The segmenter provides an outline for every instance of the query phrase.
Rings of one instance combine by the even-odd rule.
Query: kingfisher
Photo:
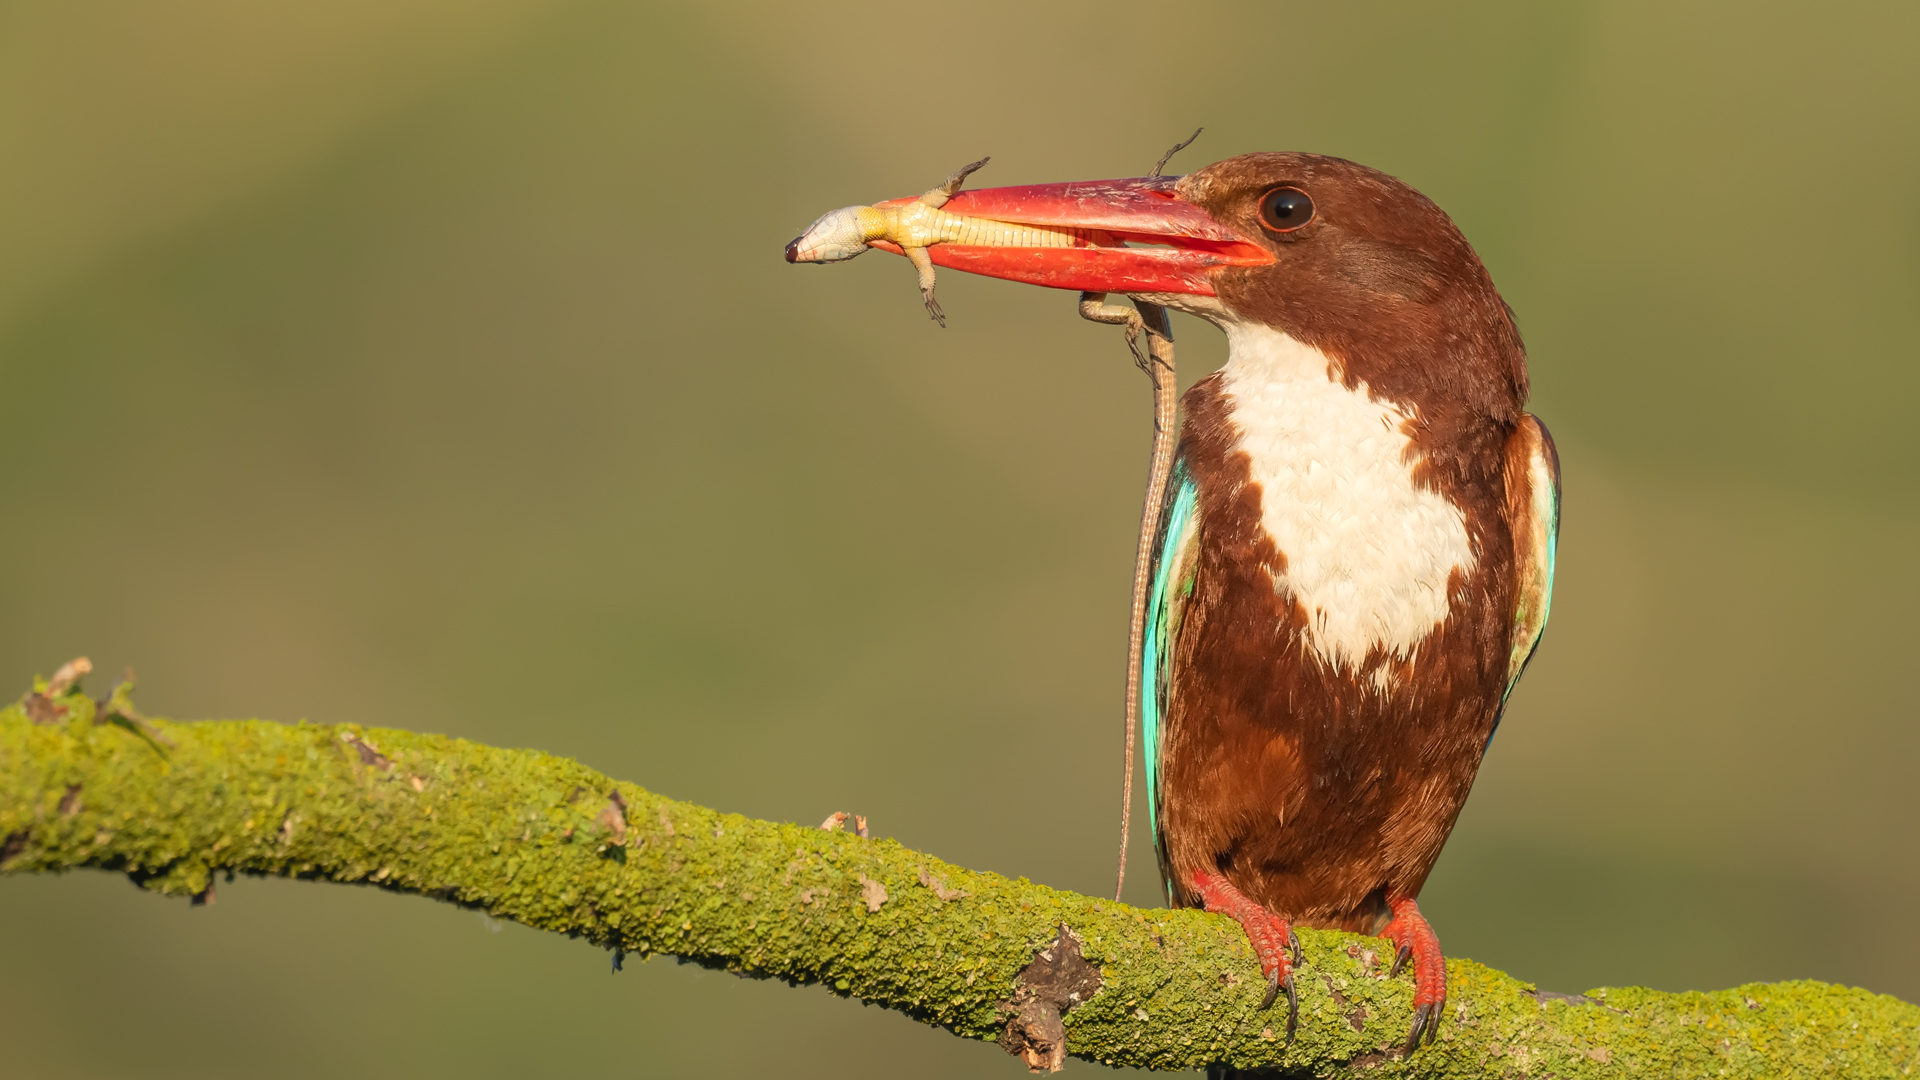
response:
[[[1443,952],[1416,900],[1462,807],[1510,695],[1539,643],[1549,614],[1560,501],[1558,454],[1545,425],[1524,410],[1530,389],[1524,347],[1512,314],[1465,236],[1436,204],[1399,179],[1347,160],[1305,152],[1235,156],[1182,176],[959,190],[971,166],[924,196],[829,212],[786,248],[789,262],[835,262],[876,246],[913,258],[930,314],[936,265],[1054,288],[1130,296],[1144,313],[1169,307],[1212,323],[1227,335],[1228,361],[1182,396],[1179,438],[1154,508],[1135,683],[1158,864],[1172,904],[1229,914],[1246,930],[1268,983],[1263,1008],[1286,993],[1289,1040],[1297,1020],[1298,925],[1383,936],[1394,945],[1393,978],[1410,962],[1416,989],[1407,1053],[1435,1037],[1447,997]]]

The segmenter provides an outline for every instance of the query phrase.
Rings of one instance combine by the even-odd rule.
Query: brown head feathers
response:
[[[1528,393],[1524,348],[1509,311],[1470,244],[1439,206],[1395,177],[1342,159],[1302,152],[1253,153],[1215,163],[1184,177],[1178,185],[1182,197],[1270,248],[1279,260],[1271,266],[1224,270],[1214,278],[1219,297],[1234,314],[1284,331],[1342,363],[1346,382],[1365,381],[1376,396],[1415,405],[1425,414],[1465,410],[1507,425],[1517,420]],[[1262,199],[1281,188],[1293,188],[1311,200],[1311,218],[1283,232],[1262,216]]]

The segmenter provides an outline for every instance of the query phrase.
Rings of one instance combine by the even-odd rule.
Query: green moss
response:
[[[997,1037],[1017,973],[1064,922],[1080,934],[1105,986],[1065,1019],[1073,1054],[1096,1061],[1179,1070],[1221,1061],[1332,1076],[1359,1064],[1382,1076],[1778,1076],[1795,1072],[1867,1077],[1908,1075],[1920,1054],[1920,1009],[1891,998],[1810,981],[1750,986],[1715,993],[1665,994],[1631,988],[1593,992],[1599,1003],[1537,1002],[1526,984],[1467,960],[1449,962],[1450,999],[1437,1042],[1403,1063],[1391,1054],[1410,1024],[1411,979],[1385,979],[1379,939],[1305,931],[1299,1038],[1283,1046],[1283,1014],[1257,1008],[1265,985],[1235,924],[1198,911],[1147,911],[950,865],[892,842],[754,820],[665,799],[552,755],[393,730],[262,722],[95,721],[95,703],[77,694],[58,699],[66,715],[35,725],[22,703],[0,711],[0,872],[116,869],[159,894],[200,895],[224,872],[355,883],[433,897],[635,955],[666,954],[751,977],[816,983],[976,1039]],[[884,886],[885,900],[871,911],[867,881]]]

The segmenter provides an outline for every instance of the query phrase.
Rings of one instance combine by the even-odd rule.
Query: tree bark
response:
[[[0,873],[111,869],[158,893],[209,901],[221,871],[351,883],[423,895],[596,943],[621,956],[663,954],[748,977],[815,983],[971,1038],[998,1039],[1036,1068],[1056,1067],[1062,1053],[1107,1064],[1188,1070],[1219,1064],[1315,1076],[1532,1077],[1908,1076],[1920,1062],[1920,1009],[1891,997],[1810,981],[1758,984],[1707,994],[1609,988],[1576,998],[1555,996],[1466,959],[1448,961],[1450,996],[1437,1041],[1403,1060],[1397,1049],[1410,1023],[1411,977],[1387,978],[1391,954],[1378,938],[1304,930],[1299,1037],[1286,1045],[1283,1014],[1257,1007],[1266,987],[1237,924],[1206,912],[1140,909],[950,865],[891,841],[746,818],[664,798],[559,757],[395,730],[254,721],[175,723],[140,717],[124,686],[103,702],[45,682],[0,715]]]

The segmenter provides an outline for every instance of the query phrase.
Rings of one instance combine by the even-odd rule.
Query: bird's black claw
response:
[[[1400,945],[1389,973],[1389,978],[1396,978],[1411,956],[1412,950],[1410,945]]]
[[[946,324],[944,313],[941,307],[934,298],[932,292],[927,292],[924,296],[925,307],[931,317],[940,327],[944,328]]]
[[[1404,1054],[1410,1055],[1424,1042],[1430,1046],[1436,1036],[1445,1000],[1422,1005],[1416,1008],[1412,1028],[1404,1046]]]
[[[1303,963],[1301,943],[1296,931],[1290,925],[1288,933],[1292,964],[1297,967]]]
[[[1296,1032],[1298,1019],[1298,999],[1294,977],[1290,972],[1283,979],[1277,970],[1268,976],[1268,990],[1259,1007],[1264,1010],[1272,1006],[1283,990],[1288,1001],[1288,1014],[1286,1030],[1285,1043],[1290,1045]]]

